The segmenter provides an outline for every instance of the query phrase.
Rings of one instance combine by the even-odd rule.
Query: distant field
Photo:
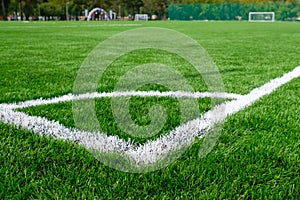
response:
[[[96,198],[103,199],[260,199],[300,199],[300,78],[296,78],[269,95],[264,97],[249,107],[226,119],[219,139],[211,152],[204,158],[198,158],[198,150],[203,141],[198,141],[191,147],[175,162],[166,168],[143,174],[131,174],[118,171],[104,165],[96,159],[84,148],[74,143],[41,136],[0,122],[0,199],[52,199]],[[83,61],[98,44],[113,35],[128,30],[143,27],[157,27],[173,29],[187,35],[198,42],[210,54],[221,74],[227,93],[245,94],[275,78],[279,77],[300,65],[300,23],[201,22],[193,21],[187,22],[171,21],[153,22],[141,22],[0,22],[0,104],[20,102],[33,99],[58,97],[72,92],[77,73]],[[181,59],[165,52],[146,49],[130,53],[121,57],[111,65],[99,83],[98,92],[112,92],[117,79],[134,66],[162,59],[186,76],[196,92],[206,91],[206,87],[201,77],[195,76],[195,72]],[[177,99],[151,97],[147,98],[133,97],[131,101],[131,113],[135,121],[140,124],[148,124],[150,119],[146,117],[150,106],[159,103],[168,109],[168,120],[159,135],[163,135],[180,124]],[[68,127],[75,127],[72,110],[72,101],[62,103],[25,108],[19,110],[33,116],[38,116],[57,121]],[[118,128],[111,112],[110,104],[111,98],[96,99],[96,109],[102,130],[109,135],[116,135],[126,140],[130,137]],[[206,98],[197,100],[201,113],[210,109],[210,100]],[[150,85],[140,89],[166,91],[168,89],[157,85]],[[136,140],[140,143],[145,143],[144,139]]]

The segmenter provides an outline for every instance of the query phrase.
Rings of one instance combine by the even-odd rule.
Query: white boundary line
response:
[[[202,137],[210,131],[216,123],[224,121],[226,117],[232,115],[249,106],[264,96],[269,94],[279,87],[300,76],[300,67],[297,67],[293,70],[285,74],[281,77],[272,80],[260,87],[256,88],[249,93],[229,102],[222,103],[195,120],[190,121],[178,127],[167,135],[159,137],[157,140],[149,141],[142,145],[135,144],[130,141],[126,141],[115,136],[108,136],[100,132],[95,133],[82,131],[76,129],[68,128],[54,121],[50,121],[42,117],[30,116],[24,113],[18,111],[14,111],[9,104],[0,104],[0,120],[4,123],[14,125],[17,127],[32,131],[41,135],[45,135],[60,139],[74,141],[88,149],[93,149],[109,153],[109,152],[118,153],[121,155],[126,155],[138,166],[145,164],[152,164],[168,155],[168,153],[181,147],[184,145],[189,145],[194,141],[195,137]],[[224,113],[219,112],[224,111]]]
[[[198,92],[172,91],[168,92],[152,91],[125,91],[121,92],[97,93],[98,92],[93,93],[89,93],[76,95],[70,94],[64,95],[60,97],[56,97],[48,99],[39,99],[26,101],[7,105],[12,109],[23,108],[42,105],[53,104],[63,102],[72,101],[74,100],[91,99],[109,97],[124,97],[128,96],[128,97],[132,96],[145,97],[159,97],[182,98],[211,98],[238,99],[243,95],[230,93],[210,92]]]

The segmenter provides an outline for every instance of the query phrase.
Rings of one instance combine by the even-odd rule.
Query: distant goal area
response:
[[[148,21],[148,14],[136,14],[134,20],[135,21]]]
[[[275,22],[275,12],[249,12],[249,21],[252,22]]]

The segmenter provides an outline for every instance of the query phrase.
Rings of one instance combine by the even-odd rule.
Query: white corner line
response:
[[[60,103],[65,102],[77,100],[88,99],[102,98],[109,97],[130,97],[134,96],[141,97],[159,97],[182,98],[209,98],[232,99],[237,99],[243,96],[239,94],[228,93],[222,92],[197,92],[175,91],[170,91],[166,92],[154,91],[116,91],[114,92],[109,92],[97,93],[99,92],[80,94],[79,95],[69,94],[65,95],[48,99],[44,99],[40,98],[41,99],[30,100],[22,102],[9,104],[7,105],[12,109],[24,108],[43,105]]]
[[[149,141],[144,144],[136,144],[130,141],[126,141],[116,136],[108,136],[104,133],[98,132],[96,133],[81,131],[74,128],[68,128],[55,121],[50,121],[42,117],[30,116],[22,112],[15,111],[7,104],[0,105],[0,121],[6,124],[10,124],[23,129],[28,130],[41,135],[46,135],[58,139],[74,141],[88,149],[98,150],[102,152],[116,152],[122,155],[126,155],[138,166],[152,164],[165,157],[168,156],[168,153],[181,147],[184,145],[190,145],[194,141],[195,137],[202,137],[210,131],[216,123],[222,122],[228,117],[251,105],[264,96],[268,95],[281,86],[296,78],[300,77],[300,67],[296,67],[295,69],[278,78],[276,78],[261,86],[251,91],[250,93],[229,102],[223,103],[213,108],[200,117],[179,126],[168,134],[160,137],[153,141]]]

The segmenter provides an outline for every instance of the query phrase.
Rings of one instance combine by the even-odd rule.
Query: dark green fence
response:
[[[239,15],[243,20],[248,20],[248,16],[249,12],[275,12],[275,20],[296,20],[300,15],[300,2],[284,2],[280,3],[268,2],[264,2],[262,3],[233,3],[211,4],[170,4],[168,7],[168,15],[171,20],[236,20]]]

